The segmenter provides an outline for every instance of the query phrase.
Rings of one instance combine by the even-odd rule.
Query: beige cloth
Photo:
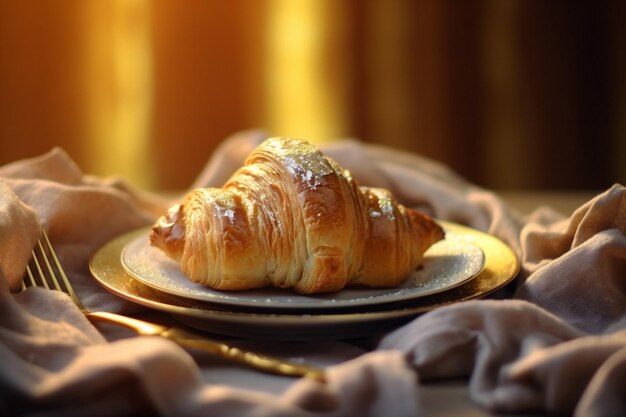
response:
[[[434,380],[467,378],[472,401],[490,411],[545,412],[583,416],[626,415],[626,189],[617,184],[577,210],[569,219],[543,208],[524,218],[510,211],[496,195],[464,181],[446,167],[421,157],[345,140],[324,149],[363,184],[389,187],[401,202],[427,210],[435,216],[491,232],[511,245],[522,259],[522,271],[507,299],[471,301],[437,309],[386,335],[378,344],[331,341],[309,343],[234,341],[242,346],[328,366],[328,384],[270,376],[242,369],[198,353],[187,352],[168,341],[149,337],[131,337],[110,326],[93,327],[65,295],[36,288],[14,296],[7,289],[17,287],[41,223],[46,228],[81,298],[90,309],[101,309],[132,314],[144,310],[101,289],[89,275],[87,262],[96,249],[119,233],[150,224],[171,202],[133,188],[123,181],[85,176],[62,150],[56,149],[43,156],[0,166],[0,415],[128,415],[142,413],[178,416],[413,416],[426,414],[420,399],[422,385]],[[264,136],[258,132],[244,132],[224,141],[192,186],[220,185]]]

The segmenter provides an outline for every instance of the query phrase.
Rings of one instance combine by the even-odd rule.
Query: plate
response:
[[[260,309],[278,309],[283,308],[298,309],[354,308],[372,305],[409,300],[446,291],[462,284],[475,277],[483,269],[485,258],[483,252],[478,246],[464,238],[462,234],[446,231],[446,238],[433,245],[424,255],[422,265],[397,287],[384,289],[360,288],[347,288],[330,294],[312,295],[300,295],[290,290],[271,288],[242,291],[223,291],[212,289],[194,282],[187,278],[180,269],[179,264],[166,256],[161,250],[150,245],[147,233],[137,237],[124,248],[121,255],[121,263],[127,272],[142,283],[161,291],[181,297],[239,307],[250,307]]]
[[[139,236],[146,234],[146,228],[125,234],[107,243],[96,252],[90,261],[90,271],[98,283],[111,292],[130,301],[157,311],[167,313],[182,322],[198,329],[221,335],[237,337],[290,340],[348,339],[374,335],[391,330],[430,310],[490,295],[511,282],[519,271],[519,261],[511,248],[497,238],[480,231],[452,223],[439,221],[447,230],[460,234],[480,248],[484,252],[485,264],[483,269],[474,279],[447,291],[403,302],[369,306],[353,311],[324,309],[309,311],[294,310],[264,311],[251,311],[243,307],[237,308],[180,297],[158,291],[140,282],[127,273],[121,263],[121,253],[128,244]]]

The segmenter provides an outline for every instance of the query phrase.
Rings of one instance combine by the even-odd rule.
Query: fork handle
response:
[[[173,327],[168,329],[159,335],[174,341],[178,344],[184,347],[197,349],[214,354],[221,358],[245,365],[264,372],[269,373],[286,376],[311,378],[324,383],[325,379],[323,370],[312,366],[283,360],[277,358],[248,351],[194,334],[182,329]]]
[[[176,327],[168,327],[129,317],[107,312],[91,312],[86,314],[87,318],[93,321],[107,322],[117,324],[134,330],[141,335],[160,336],[173,341],[183,347],[201,350],[217,356],[252,368],[263,372],[292,377],[307,377],[321,382],[325,381],[324,370],[312,366],[283,360],[277,358],[239,349],[222,342],[198,335]]]

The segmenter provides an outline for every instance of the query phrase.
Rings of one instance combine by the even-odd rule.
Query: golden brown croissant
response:
[[[424,252],[445,235],[441,227],[426,215],[396,203],[387,190],[358,186],[349,173],[310,144],[297,139],[271,138],[260,144],[221,189],[211,188],[196,189],[187,194],[181,203],[171,208],[154,226],[150,236],[151,244],[162,249],[168,256],[180,262],[182,271],[192,280],[212,288],[223,290],[241,290],[272,286],[292,289],[299,293],[310,294],[337,291],[348,285],[360,285],[374,287],[392,287],[398,285],[421,263]]]

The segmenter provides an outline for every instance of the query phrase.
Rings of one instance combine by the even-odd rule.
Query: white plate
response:
[[[147,235],[141,235],[128,243],[121,252],[121,264],[128,273],[141,282],[160,291],[174,295],[191,299],[240,307],[306,309],[321,309],[369,306],[379,304],[409,300],[434,294],[449,290],[465,283],[479,274],[485,265],[484,251],[465,236],[448,231],[445,239],[432,246],[425,254],[422,267],[412,273],[400,286],[389,289],[347,288],[335,293],[316,295],[300,295],[291,291],[271,288],[245,291],[222,291],[211,289],[191,281],[181,271],[177,262],[170,259],[160,250],[151,246]]]

